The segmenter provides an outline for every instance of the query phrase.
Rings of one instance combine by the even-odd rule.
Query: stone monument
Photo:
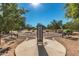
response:
[[[39,45],[39,44],[43,45],[43,26],[40,24],[38,24],[37,27],[37,45]]]

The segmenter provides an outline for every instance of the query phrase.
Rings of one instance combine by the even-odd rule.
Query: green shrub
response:
[[[69,34],[72,34],[73,31],[70,29],[66,29],[62,32]]]

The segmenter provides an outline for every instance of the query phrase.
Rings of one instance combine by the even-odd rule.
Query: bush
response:
[[[66,29],[62,32],[69,34],[72,34],[73,31],[70,29]]]

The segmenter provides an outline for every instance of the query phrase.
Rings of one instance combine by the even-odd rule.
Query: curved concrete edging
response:
[[[49,45],[45,46],[45,47],[50,57],[51,56],[65,56],[66,54],[66,50],[65,45],[64,47],[61,43],[54,39],[54,40],[45,39],[44,42],[46,42],[47,40],[48,44]],[[52,50],[53,50],[53,51],[52,52]]]
[[[20,44],[16,47],[15,52],[16,56],[38,56],[38,52],[37,43],[37,39],[32,39],[34,40],[30,40],[26,41],[26,40]],[[66,54],[66,49],[61,43],[56,40],[54,40],[44,39],[44,46],[49,56],[65,56]],[[45,45],[45,42],[47,42],[47,45]]]
[[[61,44],[62,44],[66,51],[65,56],[67,56],[67,48],[60,42],[56,40],[58,42]]]
[[[65,57],[67,54],[67,49],[63,44],[56,40],[58,42],[65,48]]]
[[[26,40],[24,41],[16,47],[15,52],[16,56],[36,56],[37,55],[37,51],[36,47],[37,47],[36,39],[32,39],[34,40]],[[34,42],[35,42],[35,43],[34,44]]]

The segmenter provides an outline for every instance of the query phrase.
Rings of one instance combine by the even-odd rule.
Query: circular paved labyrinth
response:
[[[43,45],[41,45],[37,46],[37,39],[34,39],[30,40],[26,41],[26,40],[20,44],[16,47],[15,52],[16,56],[65,56],[66,54],[66,48],[61,44],[55,40],[44,39],[43,41]]]

